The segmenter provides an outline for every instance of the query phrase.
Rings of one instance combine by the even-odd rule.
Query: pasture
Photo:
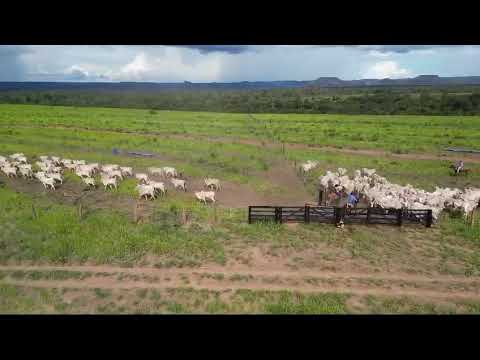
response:
[[[341,166],[351,171],[364,167],[373,168],[391,181],[432,190],[437,186],[459,187],[480,186],[480,157],[468,154],[466,165],[473,170],[466,176],[452,176],[448,166],[454,157],[441,154],[445,147],[474,147],[480,145],[480,117],[304,115],[233,114],[17,105],[0,105],[0,156],[22,151],[32,163],[40,154],[133,167],[135,172],[142,172],[151,166],[174,166],[184,174],[190,191],[176,191],[168,184],[167,196],[152,201],[138,200],[133,177],[119,183],[118,190],[88,189],[74,174],[66,174],[64,183],[56,190],[46,190],[35,180],[13,179],[0,175],[0,312],[191,312],[224,313],[260,312],[275,313],[478,312],[480,301],[477,284],[480,279],[480,225],[467,226],[461,218],[443,214],[440,222],[430,229],[422,227],[350,226],[340,229],[324,224],[247,224],[247,205],[300,205],[317,200],[317,176]],[[223,189],[216,194],[217,205],[205,205],[195,199],[192,191],[202,189],[202,179],[207,176],[221,179]],[[304,179],[294,166],[309,159],[319,160],[319,166]],[[112,148],[153,153],[153,157],[145,158],[112,153]],[[49,276],[53,271],[64,271],[67,278]],[[90,275],[76,278],[77,273]]]

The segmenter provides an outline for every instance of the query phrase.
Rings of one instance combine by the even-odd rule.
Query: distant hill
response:
[[[386,79],[371,79],[349,80],[342,80],[337,78],[327,77],[322,77],[312,81],[309,85],[320,87],[356,87],[379,86],[435,86],[458,85],[480,85],[480,76],[456,77],[441,77],[437,75],[421,75],[414,78],[394,79],[384,78]]]
[[[28,91],[37,90],[41,91],[58,90],[82,90],[89,91],[93,90],[104,91],[137,91],[148,92],[176,90],[268,90],[278,88],[294,88],[311,87],[328,88],[351,87],[373,87],[386,86],[390,87],[399,86],[441,86],[464,85],[480,85],[480,76],[452,77],[441,77],[437,75],[421,75],[413,78],[395,79],[375,79],[343,80],[336,77],[321,77],[312,81],[283,81],[231,82],[194,83],[186,81],[181,83],[128,82],[0,82],[0,91],[12,91],[19,90]]]

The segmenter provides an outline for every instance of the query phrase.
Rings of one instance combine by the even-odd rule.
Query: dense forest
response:
[[[480,115],[480,86],[456,86],[447,88],[427,87],[367,88],[322,88],[310,87],[287,89],[257,90],[177,90],[149,92],[129,91],[88,91],[82,90],[26,91],[0,91],[0,103],[58,105],[133,108],[144,108],[156,110],[177,110],[256,113],[325,113],[348,114],[377,114]]]

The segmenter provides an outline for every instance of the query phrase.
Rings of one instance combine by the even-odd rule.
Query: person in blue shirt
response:
[[[348,201],[347,206],[349,207],[353,207],[358,201],[358,199],[352,191],[348,196]]]

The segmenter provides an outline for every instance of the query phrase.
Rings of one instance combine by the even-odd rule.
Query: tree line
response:
[[[417,115],[480,115],[480,87],[424,88],[361,88],[331,89],[308,87],[299,89],[247,90],[178,90],[151,92],[125,91],[90,91],[68,90],[46,91],[0,91],[0,103],[15,104],[31,104],[98,107],[143,108],[155,110],[173,110],[254,113],[313,113],[398,115],[402,114]]]

